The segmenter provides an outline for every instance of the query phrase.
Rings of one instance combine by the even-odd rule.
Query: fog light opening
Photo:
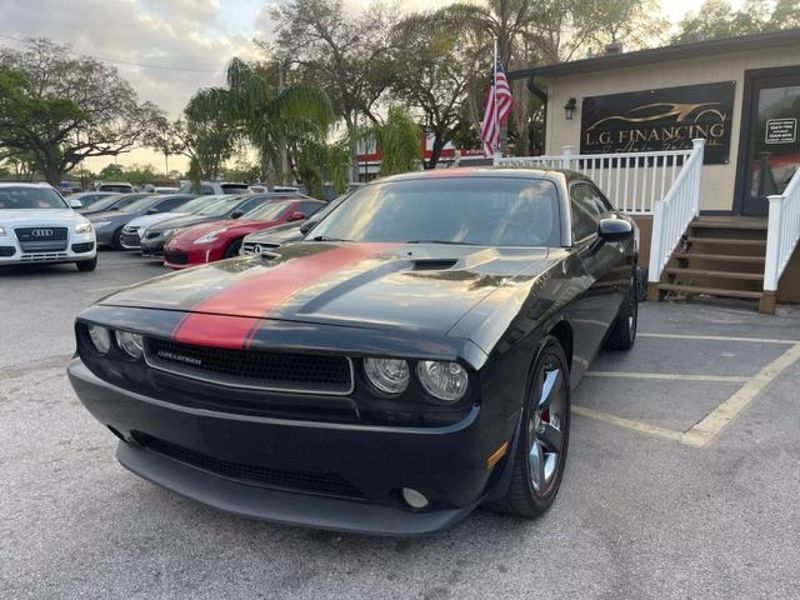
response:
[[[430,503],[426,496],[420,492],[412,488],[407,488],[405,487],[401,489],[401,494],[404,501],[409,507],[415,510],[421,510],[427,508]]]
[[[112,426],[107,424],[107,428],[118,438],[122,441],[127,443],[127,441],[124,436],[123,434],[122,434],[116,429]]]

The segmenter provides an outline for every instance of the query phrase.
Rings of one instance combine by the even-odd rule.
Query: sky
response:
[[[0,45],[20,47],[19,40],[30,37],[47,37],[58,43],[71,45],[75,52],[106,60],[118,68],[120,74],[131,82],[142,100],[152,101],[168,112],[171,117],[177,117],[189,98],[198,88],[223,84],[225,63],[232,57],[254,58],[258,55],[252,39],[270,39],[274,31],[268,10],[280,0],[0,0]],[[701,0],[660,0],[665,16],[675,23],[699,5]],[[151,164],[163,170],[163,157],[143,148],[116,158],[120,164]],[[447,4],[450,0],[393,0],[405,10],[434,9]],[[97,171],[112,160],[105,157],[87,161],[86,168]],[[370,0],[344,0],[346,6],[354,12],[367,5]],[[175,158],[169,166],[184,169],[184,161]]]

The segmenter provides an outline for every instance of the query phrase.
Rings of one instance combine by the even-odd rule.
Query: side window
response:
[[[306,201],[299,205],[299,210],[309,216],[313,214],[321,208],[322,204],[318,202]]]
[[[184,198],[173,198],[160,203],[159,202],[158,209],[159,212],[166,212],[170,211],[186,202]]]
[[[246,213],[260,205],[264,202],[264,198],[258,198],[251,199],[239,205],[235,210],[235,212]]]
[[[213,187],[209,185],[201,185],[201,189],[200,190],[202,195],[212,195],[215,193]]]
[[[572,220],[572,231],[574,240],[580,240],[594,234],[597,230],[600,213],[597,211],[597,207],[592,200],[593,194],[588,185],[580,183],[574,184],[570,187],[570,193]]]

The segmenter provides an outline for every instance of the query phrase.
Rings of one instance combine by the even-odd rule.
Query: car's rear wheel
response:
[[[557,494],[563,477],[569,438],[570,412],[569,372],[565,354],[559,342],[550,336],[545,341],[533,368],[516,454],[513,458],[511,483],[505,497],[488,505],[492,509],[517,516],[531,518],[541,515],[551,506]]]
[[[224,258],[231,258],[235,257],[239,255],[242,244],[242,239],[238,239],[230,243],[226,249],[224,254]]]
[[[613,326],[606,340],[604,347],[613,350],[627,350],[633,347],[635,342],[638,325],[638,314],[639,292],[637,282],[636,270],[633,272],[628,289]]]
[[[89,260],[85,260],[76,262],[76,266],[79,271],[83,272],[90,271],[94,271],[97,265],[97,259],[96,255],[93,259]]]

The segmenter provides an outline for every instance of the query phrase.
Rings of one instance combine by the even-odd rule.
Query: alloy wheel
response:
[[[556,479],[564,448],[564,438],[563,425],[567,417],[565,414],[567,393],[564,371],[558,360],[551,356],[546,356],[537,375],[536,404],[531,408],[528,426],[530,479],[534,492],[540,496],[546,495]]]

